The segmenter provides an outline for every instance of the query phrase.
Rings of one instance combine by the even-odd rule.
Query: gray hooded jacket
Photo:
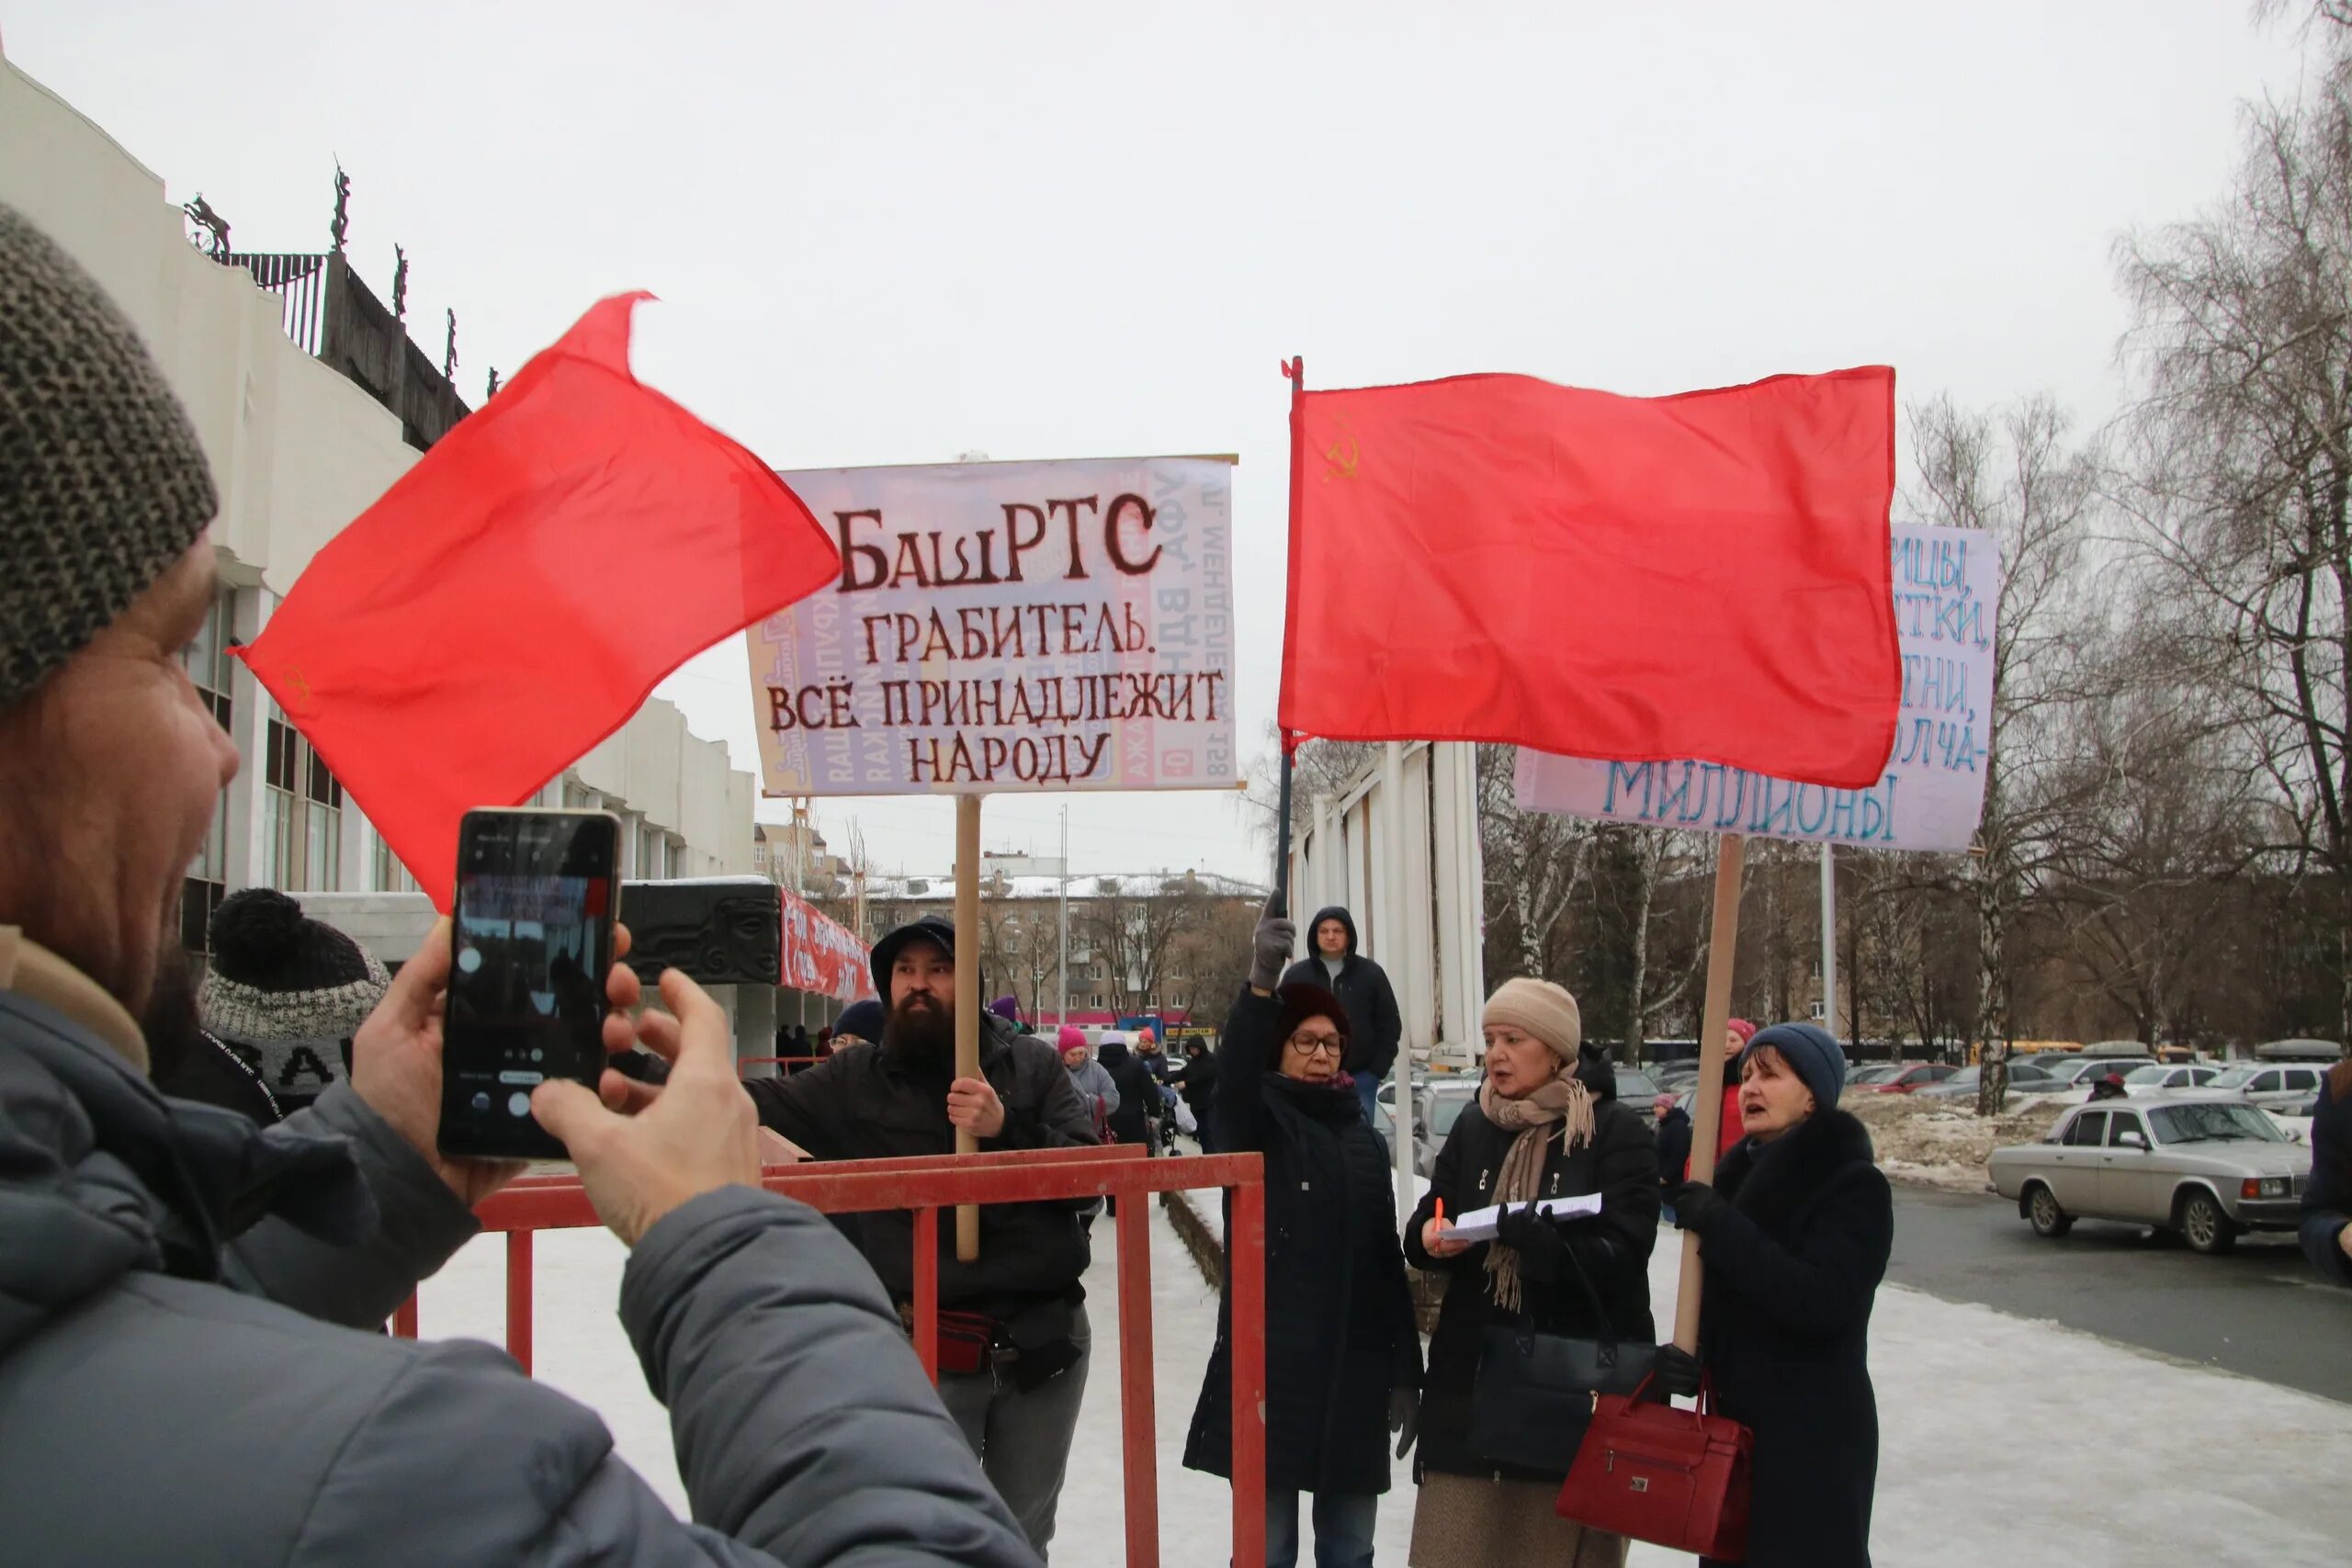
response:
[[[683,1523],[619,1458],[595,1414],[526,1377],[502,1351],[473,1342],[409,1343],[368,1332],[476,1228],[430,1168],[343,1084],[266,1133],[231,1112],[164,1098],[87,1031],[43,1002],[0,991],[0,1507],[8,1560],[50,1567],[239,1564],[816,1565],[839,1563],[1034,1568],[1036,1560],[922,1373],[869,1269],[818,1213],[740,1187],[695,1198],[652,1226],[627,1264],[619,1312],[652,1391],[668,1406],[695,1524]]]

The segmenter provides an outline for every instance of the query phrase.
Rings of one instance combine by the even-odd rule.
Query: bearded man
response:
[[[1053,1046],[988,1014],[981,1019],[978,1077],[955,1074],[955,927],[933,915],[889,932],[872,949],[872,974],[885,1010],[880,1044],[853,1043],[792,1077],[747,1083],[763,1122],[821,1161],[953,1154],[956,1130],[972,1131],[984,1151],[1072,1147],[1095,1144],[1091,1116]],[[939,1228],[940,1393],[1041,1558],[1046,1555],[1086,1378],[1091,1338],[1080,1280],[1091,1259],[1078,1200],[982,1206],[978,1259],[958,1261],[950,1224]],[[907,1210],[850,1215],[861,1249],[909,1322],[912,1319],[912,1217]]]

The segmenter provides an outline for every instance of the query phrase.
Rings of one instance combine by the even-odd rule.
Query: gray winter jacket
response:
[[[375,1564],[956,1564],[1034,1568],[1035,1559],[922,1375],[869,1268],[819,1213],[748,1188],[705,1194],[652,1226],[626,1266],[619,1312],[652,1391],[668,1406],[695,1524],[682,1523],[619,1458],[595,1414],[526,1377],[502,1351],[476,1343],[413,1344],[368,1332],[476,1228],[434,1172],[345,1085],[266,1133],[231,1112],[164,1098],[64,1012],[0,991],[0,1530],[7,1561],[45,1565]]]
[[[1068,1069],[1074,1087],[1100,1124],[1104,1124],[1120,1105],[1119,1093],[1107,1070],[1098,1062],[1090,1058],[1078,1067]]]

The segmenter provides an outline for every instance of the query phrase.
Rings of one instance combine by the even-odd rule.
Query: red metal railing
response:
[[[1151,1159],[1138,1145],[769,1167],[762,1185],[828,1213],[913,1210],[913,1342],[927,1376],[937,1379],[938,1213],[943,1207],[1105,1197],[1138,1200],[1167,1190],[1232,1189],[1228,1280],[1231,1296],[1232,1562],[1239,1568],[1262,1568],[1265,1554],[1264,1428],[1265,1216],[1262,1158],[1256,1153]],[[1129,1568],[1157,1568],[1159,1561],[1157,1465],[1149,1243],[1150,1202],[1121,1202],[1115,1218],[1126,1558]],[[589,1227],[600,1224],[574,1175],[523,1177],[477,1209],[483,1229],[505,1234],[507,1248],[507,1348],[527,1372],[533,1350],[533,1234],[540,1229]],[[394,1333],[413,1337],[418,1328],[413,1298],[394,1314]]]

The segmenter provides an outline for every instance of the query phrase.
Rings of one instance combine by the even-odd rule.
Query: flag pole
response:
[[[956,845],[955,909],[956,934],[955,963],[955,1072],[957,1078],[980,1077],[978,1043],[981,1021],[980,983],[979,850],[980,795],[974,793],[956,795]],[[956,1213],[957,1259],[968,1263],[978,1259],[978,1213],[976,1205],[958,1205]],[[956,1131],[956,1154],[962,1156],[978,1153],[978,1137],[967,1128]]]
[[[1302,499],[1303,454],[1301,448],[1304,406],[1304,360],[1301,355],[1282,361],[1282,374],[1293,384],[1290,423],[1290,480],[1288,540],[1293,555],[1287,571],[1291,592],[1295,592],[1296,578],[1295,552]],[[1287,728],[1279,730],[1281,750],[1276,862],[1274,868],[1274,886],[1287,914],[1291,863],[1295,737]],[[1295,617],[1287,606],[1290,594],[1286,592],[1285,671],[1287,675],[1288,631]]]
[[[1702,1016],[1689,1178],[1696,1182],[1713,1181],[1722,1112],[1723,1085],[1744,855],[1744,837],[1728,833],[1720,838]],[[1674,1344],[1693,1354],[1697,1352],[1702,1276],[1700,1236],[1685,1231],[1677,1300]]]
[[[1274,886],[1282,899],[1283,911],[1287,913],[1292,841],[1292,821],[1294,778],[1294,762],[1291,751],[1285,743],[1280,760],[1278,843],[1274,870]]]

